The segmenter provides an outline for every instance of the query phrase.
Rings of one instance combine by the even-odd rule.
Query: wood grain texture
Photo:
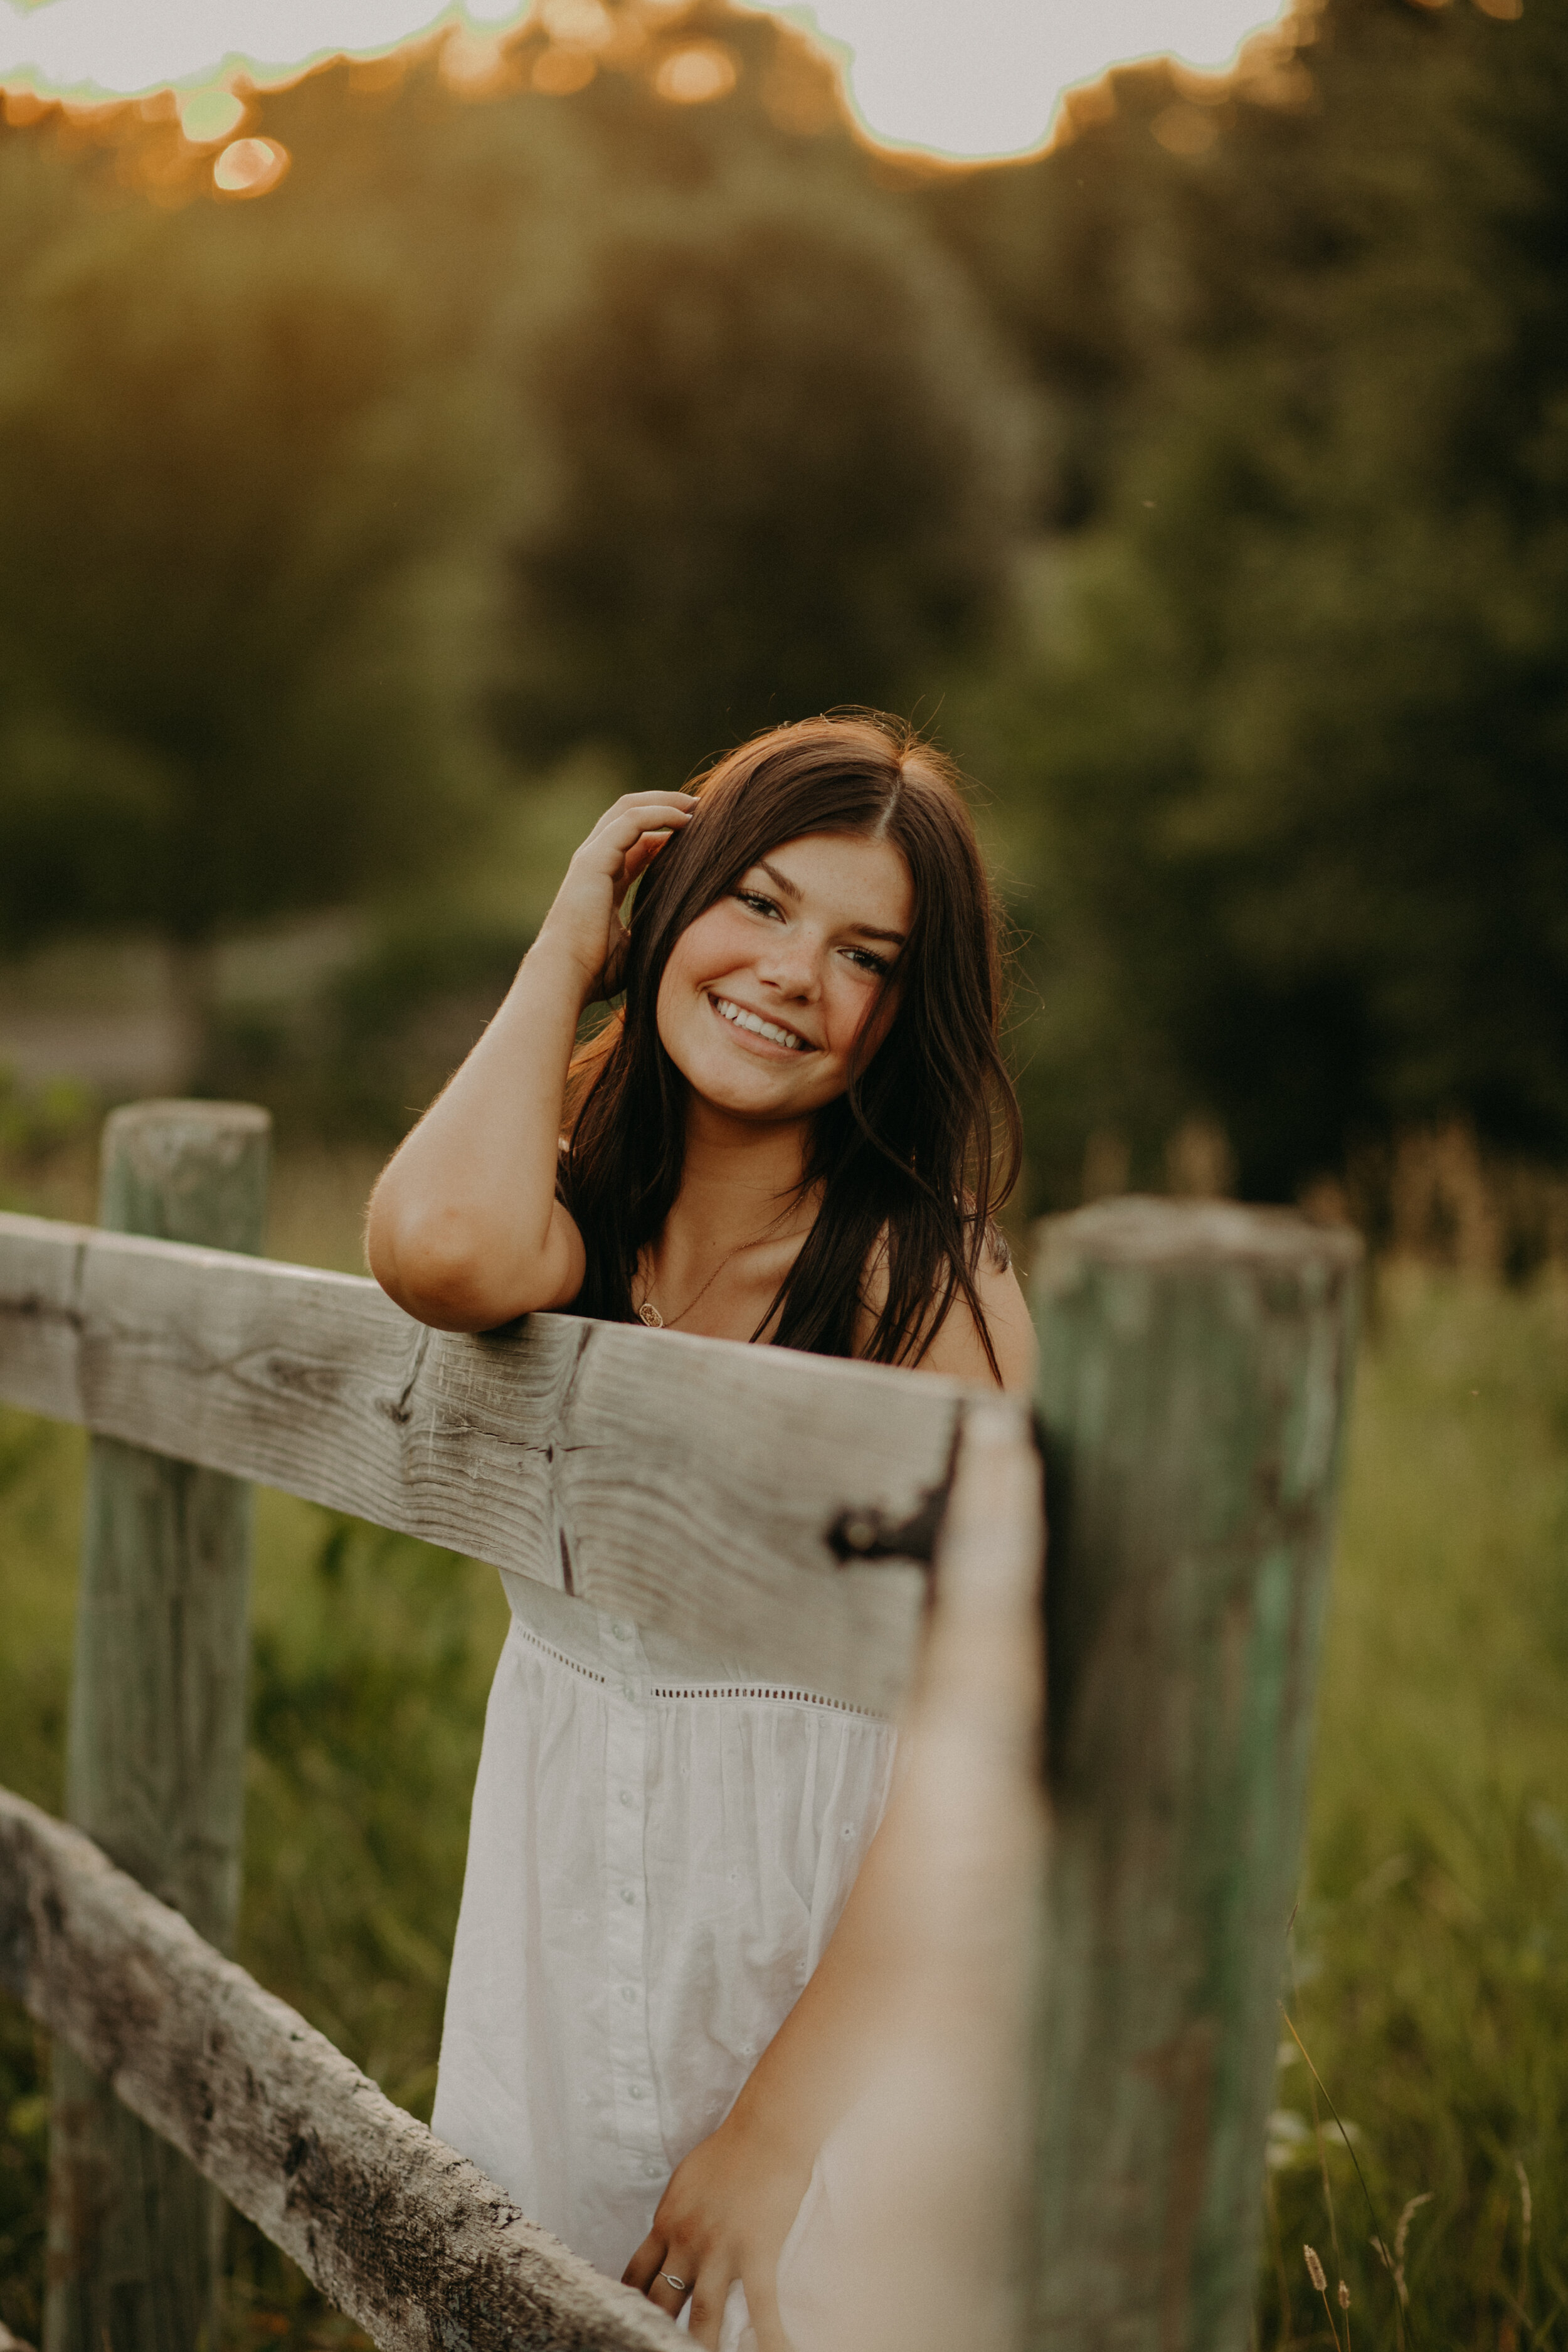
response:
[[[141,1884],[183,1913],[209,1942],[228,1949],[237,1912],[245,1757],[252,1487],[245,1481],[96,1433],[89,1445],[68,1749],[67,1814]],[[209,2186],[67,2048],[52,2068],[46,2352],[157,2352],[216,2341],[222,2210]],[[153,1101],[113,1111],[102,1131],[100,1225],[256,1253],[264,1227],[270,1118],[251,1105]]]
[[[102,1229],[256,1255],[261,1250],[270,1158],[271,1114],[256,1105],[200,1099],[148,1099],[122,1106],[110,1112],[101,1133],[99,1223]]]
[[[93,1229],[0,1212],[0,1399],[49,1418],[79,1423],[84,1421],[79,1372],[79,1300],[87,1250],[94,1236]]]
[[[923,1580],[914,1568],[838,1563],[828,1537],[844,1517],[873,1549],[946,1483],[963,1386],[933,1377],[550,1315],[480,1338],[435,1333],[404,1317],[371,1281],[0,1214],[0,1397],[142,1446],[268,1484],[526,1574],[744,1662],[757,1672],[881,1711],[896,1708],[911,1674]]]
[[[298,2263],[331,2300],[389,2352],[668,2352],[685,2339],[641,2297],[603,2277],[519,2213],[501,2189],[385,2097],[302,2019],[202,1941],[188,1923],[118,1871],[88,1838],[0,1790],[0,1984],[101,2078],[139,2118],[179,2149]]]
[[[1340,1450],[1353,1354],[1360,1241],[1283,1213],[1130,1200],[1049,1222],[1041,1228],[1032,1279],[1051,1523],[1048,1719],[1054,1832],[1043,1937],[1034,2346],[1138,2352],[1239,2352],[1247,2344],[1287,1927],[1295,1894]]]

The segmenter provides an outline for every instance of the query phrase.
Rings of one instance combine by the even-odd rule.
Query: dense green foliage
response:
[[[401,870],[458,831],[476,786],[441,562],[458,468],[438,444],[439,404],[409,394],[419,355],[390,290],[387,262],[259,213],[100,211],[90,179],[16,134],[0,142],[0,232],[14,247],[0,265],[0,935],[16,942],[63,921],[148,920],[177,940],[199,940],[225,918],[342,898],[389,866]]]
[[[619,0],[587,86],[558,98],[529,86],[546,36],[533,23],[478,95],[438,58],[320,73],[258,104],[293,169],[261,203],[219,205],[174,127],[131,114],[68,137],[49,119],[0,136],[0,945],[64,924],[141,919],[193,942],[235,918],[439,880],[455,857],[489,857],[499,810],[564,755],[597,746],[607,781],[675,773],[761,722],[855,698],[922,709],[994,791],[994,827],[1031,952],[1021,1009],[1036,1197],[1073,1197],[1088,1132],[1118,1130],[1142,1169],[1194,1113],[1229,1130],[1247,1192],[1281,1197],[1401,1125],[1464,1114],[1500,1146],[1558,1157],[1568,1148],[1567,369],[1557,257],[1567,236],[1568,5],[1325,0],[1226,85],[1144,67],[1076,101],[1069,134],[1036,162],[969,173],[888,163],[857,142],[809,51],[780,22],[700,0],[680,12]],[[656,93],[661,65],[696,37],[721,45],[735,87],[709,105],[673,106]]]
[[[1066,990],[1074,1026],[1050,1065],[1098,1117],[1153,1142],[1186,1111],[1207,1110],[1230,1131],[1245,1192],[1279,1198],[1371,1136],[1463,1110],[1500,1144],[1558,1155],[1568,1146],[1568,379],[1560,260],[1568,240],[1568,13],[1550,0],[1522,15],[1334,0],[1302,26],[1300,55],[1248,99],[1201,106],[1151,76],[1123,80],[1119,111],[1026,174],[952,193],[946,203],[977,262],[1037,227],[1047,270],[994,289],[1037,357],[1079,387],[1063,499],[1083,524],[1058,535],[1041,570],[1032,639],[994,730],[1014,795],[1037,794],[1054,871],[1038,904],[1050,982]]]
[[[1406,2201],[1431,2193],[1407,2224],[1408,2345],[1474,2352],[1559,2340],[1550,2313],[1568,2293],[1568,1717],[1561,1704],[1568,1632],[1561,1565],[1568,1513],[1568,1303],[1558,1276],[1521,1294],[1405,1268],[1385,1276],[1361,1373],[1321,1706],[1310,1856],[1296,1930],[1294,2015],[1366,2177],[1370,2210],[1343,2146],[1312,2136],[1313,2089],[1300,2061],[1281,2065],[1259,2316],[1260,2347],[1328,2340],[1299,2252],[1309,2242],[1350,2281],[1356,2344],[1398,2345],[1393,2291],[1367,2241],[1393,2238]],[[505,1617],[490,1573],[275,1496],[261,1496],[242,1957],[399,2097],[427,2114],[486,1681]],[[79,1434],[12,1415],[0,1423],[0,1781],[58,1806],[82,1446]],[[39,2055],[25,2019],[0,2005],[0,2318],[37,2341],[45,2119]],[[236,2230],[231,2342],[342,2343],[337,2325],[253,2231]],[[272,1248],[351,1262],[355,1249],[354,1189],[284,1160]],[[1522,2246],[1519,2165],[1532,2191],[1532,2237]]]

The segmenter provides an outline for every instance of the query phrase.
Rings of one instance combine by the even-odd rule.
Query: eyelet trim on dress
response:
[[[850,1715],[879,1723],[888,1719],[872,1710],[816,1693],[779,1687],[746,1685],[654,1685],[647,1694],[653,1698],[688,1701],[740,1699],[802,1704]],[[569,1656],[514,1620],[511,1630],[517,1638],[587,1680],[605,1685],[608,1675]]]
[[[755,1685],[691,1685],[684,1686],[654,1686],[650,1691],[651,1697],[683,1700],[717,1699],[742,1699],[799,1703],[850,1714],[875,1721],[886,1720],[874,1711],[817,1694],[797,1690]]]
[[[602,1685],[607,1683],[605,1674],[583,1664],[543,1641],[513,1619],[511,1630],[516,1637],[558,1663],[564,1665],[580,1675]]]

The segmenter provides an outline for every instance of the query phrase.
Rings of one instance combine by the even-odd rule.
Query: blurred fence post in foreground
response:
[[[68,1759],[68,1815],[118,1864],[222,1951],[232,1946],[239,1886],[251,1508],[249,1483],[104,1436],[90,1439]],[[55,2044],[51,2123],[46,2352],[133,2352],[215,2347],[221,2201],[185,2158],[131,2114],[68,2048]],[[100,1223],[114,1231],[257,1255],[262,1244],[270,1120],[266,1111],[246,1105],[153,1101],[112,1113],[103,1135]]]
[[[1356,1329],[1361,1245],[1355,1235],[1280,1212],[1126,1199],[1045,1223],[1034,1265],[1032,1303],[1042,1349],[1037,1392],[1047,1450],[1048,1750],[1054,1822],[1046,1900],[1037,2059],[1040,2092],[1029,2352],[1245,2352],[1256,2284],[1265,2121],[1272,2093],[1287,1927],[1296,1893],[1334,1498]]]

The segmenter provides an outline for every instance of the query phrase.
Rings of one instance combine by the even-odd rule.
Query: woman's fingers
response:
[[[667,2243],[666,2235],[656,2228],[645,2239],[635,2252],[623,2273],[623,2283],[645,2293],[650,2287],[663,2263]]]
[[[695,2254],[682,2259],[679,2247],[667,2247],[661,2264],[651,2284],[645,2291],[648,2299],[672,2317],[676,2317],[691,2292],[698,2275]]]
[[[647,832],[669,829],[685,824],[693,813],[697,803],[689,795],[651,793],[623,796],[600,818],[588,837],[589,842],[612,845],[623,850]]]
[[[689,2332],[691,2344],[704,2347],[704,2352],[718,2352],[725,2308],[733,2273],[731,2265],[711,2260],[695,2277],[689,2320]],[[688,2274],[678,2269],[678,2275],[684,2277]]]
[[[698,803],[697,794],[679,788],[658,787],[620,795],[605,814],[605,817],[612,816],[620,811],[671,803],[694,808]]]
[[[649,830],[667,829],[685,824],[694,813],[693,809],[682,803],[661,800],[639,808],[626,809],[617,805],[602,819],[588,839],[625,845]]]
[[[595,890],[607,880],[617,905],[637,873],[689,819],[690,812],[664,805],[639,814],[627,815],[595,831],[573,862],[580,874],[592,875]]]
[[[694,2252],[682,2256],[682,2252],[657,2225],[639,2247],[623,2273],[623,2283],[634,2287],[673,2317],[678,2315],[698,2277],[697,2258]]]
[[[627,886],[647,866],[673,836],[669,830],[662,829],[645,834],[626,850],[624,856],[623,874]]]
[[[761,2274],[753,2268],[744,2278],[749,2315],[758,2352],[795,2352],[784,2327],[777,2300],[776,2266],[770,2263]]]

